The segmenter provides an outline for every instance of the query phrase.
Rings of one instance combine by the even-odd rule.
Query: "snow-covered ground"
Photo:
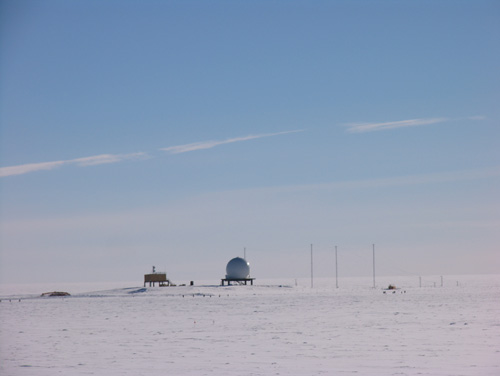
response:
[[[154,288],[107,286],[103,289],[91,290],[89,285],[73,285],[71,290],[56,287],[49,289],[37,285],[1,286],[0,320],[0,375],[6,375],[322,375],[500,375],[500,275],[488,276],[445,276],[443,288],[439,277],[425,277],[420,288],[418,277],[389,277],[377,279],[377,289],[371,288],[371,278],[341,279],[337,290],[333,279],[315,280],[312,289],[309,280],[256,280],[254,286],[217,286],[215,280],[204,285]],[[40,293],[53,290],[68,290],[72,297],[40,297]],[[401,288],[394,293],[382,291],[390,282]]]

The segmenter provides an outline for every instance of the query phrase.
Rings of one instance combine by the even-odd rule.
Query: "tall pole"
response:
[[[335,261],[336,277],[336,288],[338,288],[338,270],[337,253],[337,246],[335,246]]]
[[[373,288],[377,287],[376,286],[375,281],[375,244],[373,244]]]
[[[313,288],[313,244],[311,244],[311,252],[310,250],[311,254],[311,288]]]

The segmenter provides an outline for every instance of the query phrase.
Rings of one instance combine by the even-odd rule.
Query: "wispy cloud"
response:
[[[80,166],[90,166],[104,164],[115,163],[130,159],[137,159],[147,157],[147,154],[143,152],[136,152],[138,153],[122,154],[103,154],[95,156],[80,158],[69,161]]]
[[[399,128],[433,124],[445,122],[451,120],[448,118],[440,117],[438,118],[426,118],[403,120],[399,121],[385,122],[373,123],[375,122],[357,123],[348,123],[343,125],[348,126],[347,132],[352,133],[361,133],[375,131],[392,129]]]
[[[141,152],[125,154],[104,154],[93,156],[74,159],[37,163],[26,164],[6,167],[0,167],[0,177],[4,177],[16,175],[20,175],[33,172],[45,170],[51,170],[66,165],[75,165],[83,167],[103,164],[116,163],[124,160],[131,159],[145,158],[148,154]]]
[[[475,116],[471,116],[462,118],[449,118],[445,117],[429,118],[424,118],[404,120],[388,122],[370,122],[348,123],[342,125],[348,127],[347,132],[352,133],[360,133],[391,129],[407,127],[411,127],[423,125],[427,125],[441,123],[454,120],[484,120],[488,118],[482,115]]]
[[[34,163],[4,167],[0,167],[0,177],[5,177],[17,175],[21,175],[33,172],[47,170],[52,170],[67,165],[75,165],[80,167],[100,165],[120,162],[129,159],[142,159],[150,157],[147,153],[141,152],[126,154],[104,154],[67,160],[52,161],[48,162]],[[303,130],[293,130],[274,133],[251,135],[223,140],[197,142],[183,145],[173,146],[161,149],[172,154],[177,154],[192,151],[212,148],[220,145],[267,137],[275,136],[305,131]]]
[[[486,120],[487,118],[486,116],[480,115],[476,115],[478,116],[472,116],[466,118],[469,120]]]
[[[230,138],[225,140],[215,140],[205,141],[187,144],[168,147],[160,149],[161,150],[168,152],[171,154],[176,154],[199,150],[208,149],[218,146],[232,143],[245,141],[262,138],[293,133],[302,132],[305,130],[291,130],[293,131],[288,131],[273,133],[253,135],[249,135],[241,137]]]
[[[344,190],[385,188],[403,186],[411,186],[431,184],[440,184],[464,181],[472,181],[496,178],[500,177],[500,166],[491,167],[491,168],[472,170],[465,170],[423,174],[415,175],[407,175],[391,177],[354,180],[345,180],[323,183],[303,184],[242,189],[239,191],[251,192],[278,193],[307,192],[338,190]],[[227,194],[227,190],[222,193]]]

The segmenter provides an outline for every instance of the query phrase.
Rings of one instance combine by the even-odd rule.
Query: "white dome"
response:
[[[249,278],[250,272],[250,268],[249,264],[244,258],[236,257],[229,261],[226,267],[226,278],[231,279],[244,279]]]

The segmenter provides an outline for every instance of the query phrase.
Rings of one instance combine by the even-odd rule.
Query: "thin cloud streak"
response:
[[[190,227],[194,226],[193,217],[190,212],[186,212],[185,206],[193,205],[194,209],[198,213],[205,203],[217,205],[218,200],[240,202],[251,199],[265,202],[266,198],[286,197],[285,193],[304,193],[308,195],[326,192],[331,196],[329,192],[345,190],[368,190],[432,184],[437,184],[488,179],[496,179],[500,177],[500,165],[486,169],[453,171],[447,172],[415,175],[397,176],[376,179],[348,180],[324,183],[235,189],[201,193],[190,197],[185,201],[172,203],[167,206],[120,211],[116,213],[101,213],[97,216],[85,216],[66,218],[62,220],[58,218],[45,218],[41,220],[15,221],[3,222],[2,226],[6,233],[12,234],[17,233],[22,234],[26,232],[26,228],[31,228],[43,232],[54,229],[63,230],[74,228],[93,228],[122,227],[137,223],[137,218],[144,218],[144,221],[154,219],[152,226],[164,223],[165,213],[175,212],[176,219],[175,223],[189,223]],[[480,227],[493,227],[497,222],[481,220],[473,226]],[[426,222],[426,226],[431,224]],[[203,223],[204,228],[207,223]]]
[[[347,132],[352,133],[361,133],[375,131],[392,129],[399,128],[433,124],[442,123],[450,120],[449,118],[441,117],[439,118],[431,118],[413,119],[397,121],[390,122],[372,123],[348,123],[343,125],[348,126]]]
[[[81,167],[100,165],[120,162],[129,159],[149,158],[149,154],[142,152],[126,154],[103,154],[94,156],[78,158],[69,160],[65,160],[26,164],[6,167],[0,167],[0,177],[5,177],[17,175],[21,175],[33,172],[47,170],[52,170],[67,165],[75,165]],[[265,134],[251,135],[223,140],[207,141],[175,146],[164,148],[159,150],[167,151],[171,154],[177,154],[192,151],[212,148],[220,145],[243,141],[293,133],[302,132],[305,130],[294,130]]]
[[[129,159],[135,159],[145,157],[147,156],[146,153],[140,152],[135,153],[127,154],[120,154],[116,155],[112,154],[105,154],[94,156],[75,159],[71,161],[71,162],[83,167],[88,166],[121,162],[121,161]]]
[[[240,137],[232,138],[224,140],[215,140],[205,141],[187,144],[168,147],[159,149],[167,152],[171,154],[178,154],[192,151],[208,149],[221,145],[244,141],[274,136],[287,134],[301,132],[305,130],[294,130],[288,131],[265,134],[251,135]]]
[[[104,154],[68,160],[55,161],[38,163],[34,163],[0,168],[0,177],[4,177],[25,174],[38,171],[55,169],[64,165],[75,165],[82,167],[90,166],[120,162],[129,159],[135,159],[147,157],[147,154],[142,152],[136,152],[138,153],[122,154]]]
[[[454,182],[478,180],[496,178],[500,177],[500,166],[490,168],[475,170],[463,170],[459,171],[435,173],[416,175],[409,175],[393,177],[355,180],[348,180],[322,183],[264,187],[243,189],[238,191],[252,192],[275,193],[307,192],[337,190],[338,189],[369,189],[390,187],[448,183]]]

